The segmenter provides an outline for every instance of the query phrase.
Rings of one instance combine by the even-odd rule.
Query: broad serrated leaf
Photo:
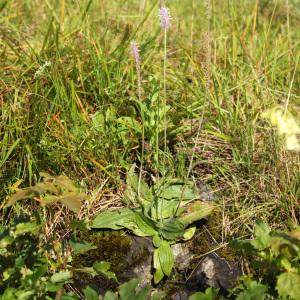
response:
[[[59,187],[61,189],[71,192],[78,192],[78,189],[74,184],[68,177],[63,175],[58,175],[60,176],[55,177],[54,181],[53,181],[55,185]]]
[[[270,243],[269,242],[272,253],[279,255],[282,254],[286,257],[297,256],[300,258],[300,241],[294,234],[294,232],[289,233],[283,232],[276,232],[272,235]]]
[[[12,205],[16,202],[20,200],[31,199],[36,196],[38,196],[42,194],[47,192],[47,185],[43,183],[38,183],[38,184],[32,187],[22,189],[16,192],[15,194],[8,198],[8,199],[4,207],[4,208],[8,207]]]
[[[0,239],[0,249],[3,249],[10,245],[14,242],[14,238],[8,235],[4,236]]]
[[[252,244],[251,245],[252,240],[236,240],[238,239],[230,241],[230,245],[235,251],[242,252],[243,254],[244,250],[247,254],[255,255],[257,250],[256,250]]]
[[[69,293],[65,293],[61,298],[61,300],[80,300],[80,298],[72,292],[67,292]]]
[[[94,277],[99,274],[92,268],[94,267],[82,267],[80,268],[73,268],[73,270],[77,272],[81,272],[86,273],[92,276],[93,277]]]
[[[260,222],[262,223],[257,223],[254,230],[255,234],[255,239],[251,241],[251,243],[255,249],[260,250],[262,250],[269,246],[270,244],[271,239],[270,234],[271,230],[269,226],[265,223],[264,223]]]
[[[83,199],[84,200],[86,200],[87,196],[83,194],[80,194],[76,192],[64,192],[61,197],[60,202],[72,211],[76,213],[77,213],[80,211]]]
[[[287,297],[297,300],[295,299],[300,299],[300,275],[296,273],[285,272],[287,273],[285,273],[280,274],[277,278],[277,283],[276,288],[278,292],[278,294],[282,297]]]
[[[51,176],[45,173],[41,173],[44,178],[44,182],[40,182],[35,185],[31,187],[25,188],[20,190],[10,197],[4,207],[12,206],[16,201],[27,199],[33,199],[34,197],[41,196],[40,202],[43,204],[51,204],[56,202],[60,202],[74,212],[78,213],[81,207],[81,202],[87,198],[87,195],[80,193],[71,180],[67,177],[63,175],[56,177]]]
[[[239,300],[263,300],[266,298],[267,288],[265,285],[258,283],[254,281],[252,281],[247,285],[247,289],[241,292],[236,299]]]
[[[170,244],[166,241],[162,241],[162,242],[159,248],[157,249],[158,251],[159,260],[161,268],[164,274],[168,276],[170,275],[173,267],[174,262],[174,258],[173,253],[171,249]]]
[[[64,283],[68,281],[72,278],[72,273],[68,271],[60,271],[60,272],[53,274],[50,279],[52,283]]]

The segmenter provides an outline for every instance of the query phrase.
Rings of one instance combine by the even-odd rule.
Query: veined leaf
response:
[[[205,293],[201,292],[198,292],[194,294],[189,297],[189,300],[213,300],[217,299],[218,294],[219,290],[220,289],[216,288],[218,289],[210,287],[205,290]]]
[[[13,205],[17,201],[27,199],[31,199],[40,195],[42,204],[51,204],[56,202],[60,202],[71,210],[77,213],[81,207],[81,202],[87,198],[87,195],[80,193],[73,183],[68,177],[61,175],[57,177],[54,177],[46,173],[40,173],[41,176],[44,177],[44,181],[40,182],[35,185],[31,187],[25,188],[18,191],[13,195],[9,198],[5,206],[6,207]]]
[[[71,247],[74,252],[75,256],[77,254],[81,254],[93,249],[96,249],[97,247],[85,241],[81,241],[77,240],[74,238],[72,238],[69,243]]]
[[[72,211],[76,213],[78,213],[80,210],[82,204],[81,202],[87,198],[87,196],[83,194],[80,194],[76,192],[64,192],[61,197],[60,202]]]
[[[192,183],[188,183],[184,184],[183,182],[171,182],[173,181],[163,184],[163,186],[159,188],[162,191],[157,195],[161,198],[168,199],[172,199],[184,201],[191,200],[195,199],[199,197],[198,193],[194,190]]]
[[[56,186],[60,187],[60,188],[70,192],[78,192],[78,190],[76,186],[74,184],[68,177],[63,175],[58,175],[60,176],[55,177],[53,182]]]
[[[99,300],[99,297],[97,292],[89,286],[88,286],[82,291],[84,292],[85,300]]]
[[[51,276],[51,282],[54,283],[62,283],[66,282],[72,278],[72,273],[68,271],[61,271],[57,273],[56,273]]]
[[[128,128],[128,130],[134,131],[139,133],[141,134],[142,132],[140,123],[136,121],[137,120],[131,117],[121,117],[117,119],[117,123],[124,125]]]
[[[285,273],[281,273],[277,278],[277,283],[276,288],[278,292],[279,295],[284,298],[288,297],[297,300],[295,299],[300,299],[300,275],[296,273],[287,272]]]
[[[154,246],[154,247],[158,248],[160,245],[162,241],[162,240],[159,236],[158,234],[154,236],[152,241]]]
[[[108,291],[105,293],[104,300],[118,300],[118,296],[116,295],[117,294],[110,291]]]
[[[192,227],[191,227],[185,230],[184,234],[183,235],[183,240],[185,241],[189,240],[194,236],[196,229],[196,227],[194,226]]]
[[[185,225],[183,223],[176,219],[172,219],[163,222],[161,228],[160,226],[160,231],[164,238],[168,240],[175,240],[179,238],[182,238],[184,234]]]
[[[104,133],[105,131],[105,118],[102,112],[97,111],[92,117],[92,128],[96,131],[100,133]]]
[[[143,206],[149,204],[149,202],[151,202],[153,198],[151,190],[148,186],[146,182],[141,178],[140,181],[138,175],[134,173],[135,165],[133,165],[127,174],[126,182],[130,192],[130,188],[133,192],[135,192],[137,199],[137,201],[143,205]]]
[[[153,258],[153,265],[155,270],[154,279],[154,283],[157,284],[163,279],[164,275],[159,258],[159,254],[158,249],[154,249]]]
[[[247,289],[240,293],[236,299],[239,300],[263,300],[266,298],[267,288],[265,285],[258,283],[254,281],[251,281],[246,285]]]
[[[119,289],[120,297],[123,300],[130,300],[135,299],[136,294],[135,290],[137,287],[140,280],[138,279],[133,279],[128,282],[121,285]]]
[[[276,255],[280,255],[280,253],[286,253],[283,255],[288,256],[298,256],[300,259],[300,241],[298,236],[297,238],[297,232],[293,231],[288,233],[284,232],[277,232],[272,235],[269,244],[272,252],[278,254]]]
[[[205,217],[206,217],[211,214],[215,207],[214,205],[206,202],[199,201],[195,201],[187,205],[187,206],[184,213],[177,219],[187,226],[188,225]]]
[[[105,261],[100,261],[102,262],[96,262],[93,264],[93,268],[98,274],[102,274],[106,276],[107,278],[115,280],[116,282],[118,281],[116,276],[114,272],[109,271],[111,265],[110,263]]]
[[[153,236],[157,234],[157,231],[156,231],[154,222],[150,220],[141,213],[137,212],[135,212],[135,221],[139,230],[145,234],[144,236]]]
[[[4,207],[8,207],[12,205],[16,202],[20,200],[30,199],[34,197],[49,192],[47,191],[52,192],[53,190],[54,189],[56,193],[59,193],[59,190],[57,188],[47,184],[43,183],[39,183],[32,187],[26,188],[20,190],[10,197],[9,197],[7,202]]]
[[[165,275],[169,276],[172,270],[172,269],[174,262],[174,257],[170,246],[168,242],[163,240],[160,246],[157,250],[158,250],[158,253],[160,265],[162,270]]]
[[[21,223],[17,224],[17,225],[15,229],[14,234],[17,236],[27,233],[32,233],[34,234],[38,232],[41,226],[34,222],[28,222],[26,223]]]
[[[271,230],[269,226],[265,223],[257,223],[254,230],[255,232],[255,238],[251,243],[255,249],[260,250],[262,250],[269,246],[271,239],[270,234]]]
[[[3,249],[10,245],[14,242],[14,238],[8,235],[1,237],[0,240],[0,249]]]
[[[179,201],[177,200],[168,200],[161,198],[159,198],[156,206],[153,206],[151,209],[151,217],[157,220],[169,218],[176,215],[175,214],[176,210],[177,210],[177,214],[178,216],[182,211],[182,209],[177,209],[178,205],[179,205]]]
[[[117,230],[124,228],[126,224],[130,222],[134,222],[135,220],[135,212],[132,210],[127,208],[123,208],[115,211],[106,211],[102,213],[101,213],[94,219],[92,224],[91,227],[94,228],[107,228]]]

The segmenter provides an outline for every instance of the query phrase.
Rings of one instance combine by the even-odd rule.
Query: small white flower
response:
[[[40,77],[44,73],[46,68],[50,66],[51,66],[51,62],[50,61],[46,61],[43,65],[39,67],[39,69],[35,72],[34,77],[35,78]]]

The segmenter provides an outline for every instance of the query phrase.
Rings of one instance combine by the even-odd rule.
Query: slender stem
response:
[[[145,134],[144,116],[143,108],[141,107],[142,125],[142,149],[141,154],[140,169],[139,173],[138,190],[138,196],[140,199],[140,189],[142,176],[143,170],[144,156]],[[141,99],[138,100],[141,101]]]
[[[167,55],[167,29],[164,29],[164,57],[163,76],[163,86],[164,100],[163,104],[164,112],[164,121],[163,119],[164,125],[164,155],[163,160],[164,170],[165,172],[166,166],[166,161],[167,143],[167,126],[166,121],[167,123],[166,112],[166,108],[167,104],[166,97],[167,99],[166,90],[166,73]]]
[[[290,98],[293,85],[298,65],[300,56],[300,53],[297,57],[297,58],[293,74],[292,76],[292,80],[291,80],[289,89],[288,96],[285,103],[284,115],[286,115],[288,109],[289,103]]]
[[[142,177],[143,171],[144,157],[145,133],[144,114],[142,103],[142,92],[141,73],[141,68],[139,59],[136,59],[136,71],[137,75],[138,93],[138,100],[139,100],[142,125],[142,146],[140,164],[139,174],[138,187],[138,196],[140,199],[140,190]]]

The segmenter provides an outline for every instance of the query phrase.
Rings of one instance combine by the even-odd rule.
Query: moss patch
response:
[[[97,248],[89,251],[86,253],[75,256],[72,263],[74,268],[91,267],[95,261],[106,261],[111,263],[111,269],[117,276],[117,277],[121,283],[127,277],[125,273],[130,273],[130,270],[133,270],[135,266],[144,261],[148,258],[150,254],[147,248],[137,243],[132,236],[128,235],[122,231],[116,231],[103,230],[99,231],[91,231],[81,232],[78,236],[79,238],[95,245]],[[74,285],[80,290],[88,285],[92,287],[100,293],[103,293],[107,290],[115,290],[119,284],[100,275],[93,277],[89,274],[81,272],[75,272],[74,277]]]

